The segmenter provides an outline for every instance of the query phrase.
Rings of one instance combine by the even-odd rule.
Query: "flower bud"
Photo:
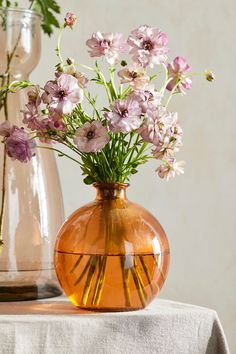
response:
[[[56,71],[59,72],[64,72],[64,68],[62,64],[60,63],[59,63],[54,67],[56,67]]]
[[[67,58],[66,62],[67,62],[68,65],[73,65],[75,61],[73,58]]]
[[[64,21],[64,26],[67,27],[73,28],[74,24],[75,25],[77,18],[75,14],[71,12],[68,12],[65,17],[64,19],[65,23]]]
[[[210,82],[214,81],[215,80],[215,76],[213,72],[211,71],[206,71],[205,74],[206,80]]]
[[[127,62],[124,60],[123,59],[120,63],[122,67],[123,65],[123,67],[127,66]]]

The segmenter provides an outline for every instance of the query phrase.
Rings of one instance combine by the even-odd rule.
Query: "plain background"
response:
[[[92,64],[86,49],[85,42],[93,31],[119,31],[127,34],[142,23],[158,27],[169,35],[170,58],[180,55],[185,56],[196,72],[210,68],[216,73],[216,81],[211,84],[200,77],[196,77],[192,91],[185,97],[179,97],[174,100],[171,108],[178,111],[184,133],[184,146],[178,158],[186,161],[186,174],[167,183],[157,178],[154,162],[140,169],[140,173],[132,178],[129,190],[129,198],[143,205],[156,215],[165,229],[171,245],[171,264],[169,276],[159,297],[166,298],[213,308],[217,311],[226,333],[232,353],[236,353],[236,234],[235,209],[236,191],[235,184],[236,170],[235,165],[236,143],[236,81],[235,77],[236,55],[236,31],[235,24],[236,4],[235,0],[198,0],[148,0],[144,1],[130,0],[92,0],[69,0],[59,2],[62,7],[62,14],[69,10],[78,14],[79,24],[72,33],[69,29],[63,40],[63,55],[73,57],[81,63]],[[94,198],[94,189],[83,184],[80,170],[72,162],[60,159],[58,163],[67,215],[80,206]],[[43,37],[41,61],[31,78],[40,84],[53,77],[53,67],[57,62],[54,51],[56,34],[50,39]]]

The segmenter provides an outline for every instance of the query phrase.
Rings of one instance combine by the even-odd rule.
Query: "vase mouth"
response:
[[[36,16],[40,18],[41,20],[43,17],[39,12],[29,9],[20,8],[8,7],[0,7],[0,13],[1,11],[4,12],[10,12],[14,13],[12,12],[21,13],[26,13],[27,15]]]
[[[122,188],[126,189],[125,188],[129,187],[130,184],[129,183],[113,182],[107,182],[109,183],[103,182],[96,182],[92,184],[95,188],[104,189],[118,189],[116,188],[120,189]]]

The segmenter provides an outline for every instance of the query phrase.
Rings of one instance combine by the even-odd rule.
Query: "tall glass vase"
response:
[[[37,149],[37,156],[28,163],[24,164],[17,161],[13,161],[4,154],[4,144],[0,144],[0,275],[0,301],[14,301],[58,296],[61,292],[57,282],[53,265],[53,252],[55,237],[64,217],[61,193],[58,174],[53,154],[49,151]],[[0,87],[15,80],[27,80],[29,75],[36,66],[39,60],[41,43],[40,34],[41,16],[34,12],[17,9],[0,9]],[[27,90],[23,90],[16,93],[9,94],[5,100],[0,101],[0,123],[8,119],[11,124],[22,125],[22,115],[20,111],[24,109],[27,97]]]

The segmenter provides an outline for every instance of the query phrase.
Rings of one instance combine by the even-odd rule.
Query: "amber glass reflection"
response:
[[[169,263],[169,245],[164,230],[154,216],[142,207],[129,201],[126,197],[127,184],[95,184],[97,195],[95,201],[82,207],[72,214],[62,227],[58,236],[55,249],[55,266],[58,278],[66,294],[75,305],[81,308],[97,311],[124,311],[142,309],[150,303],[162,287],[167,275]]]
[[[54,156],[50,151],[38,150],[36,157],[29,162],[25,164],[12,160],[4,155],[4,145],[0,143],[0,209],[2,213],[2,221],[1,230],[4,243],[0,253],[0,301],[24,300],[56,296],[61,294],[61,290],[57,281],[53,263],[53,254],[56,235],[64,219],[60,185]],[[0,10],[0,87],[9,82],[28,79],[30,73],[36,66],[40,57],[40,48],[41,44],[40,33],[41,17],[35,12],[16,9]],[[24,110],[27,99],[27,90],[22,90],[16,93],[8,95],[7,106],[0,106],[0,123],[8,119],[11,124],[22,126],[23,115],[20,110]]]

